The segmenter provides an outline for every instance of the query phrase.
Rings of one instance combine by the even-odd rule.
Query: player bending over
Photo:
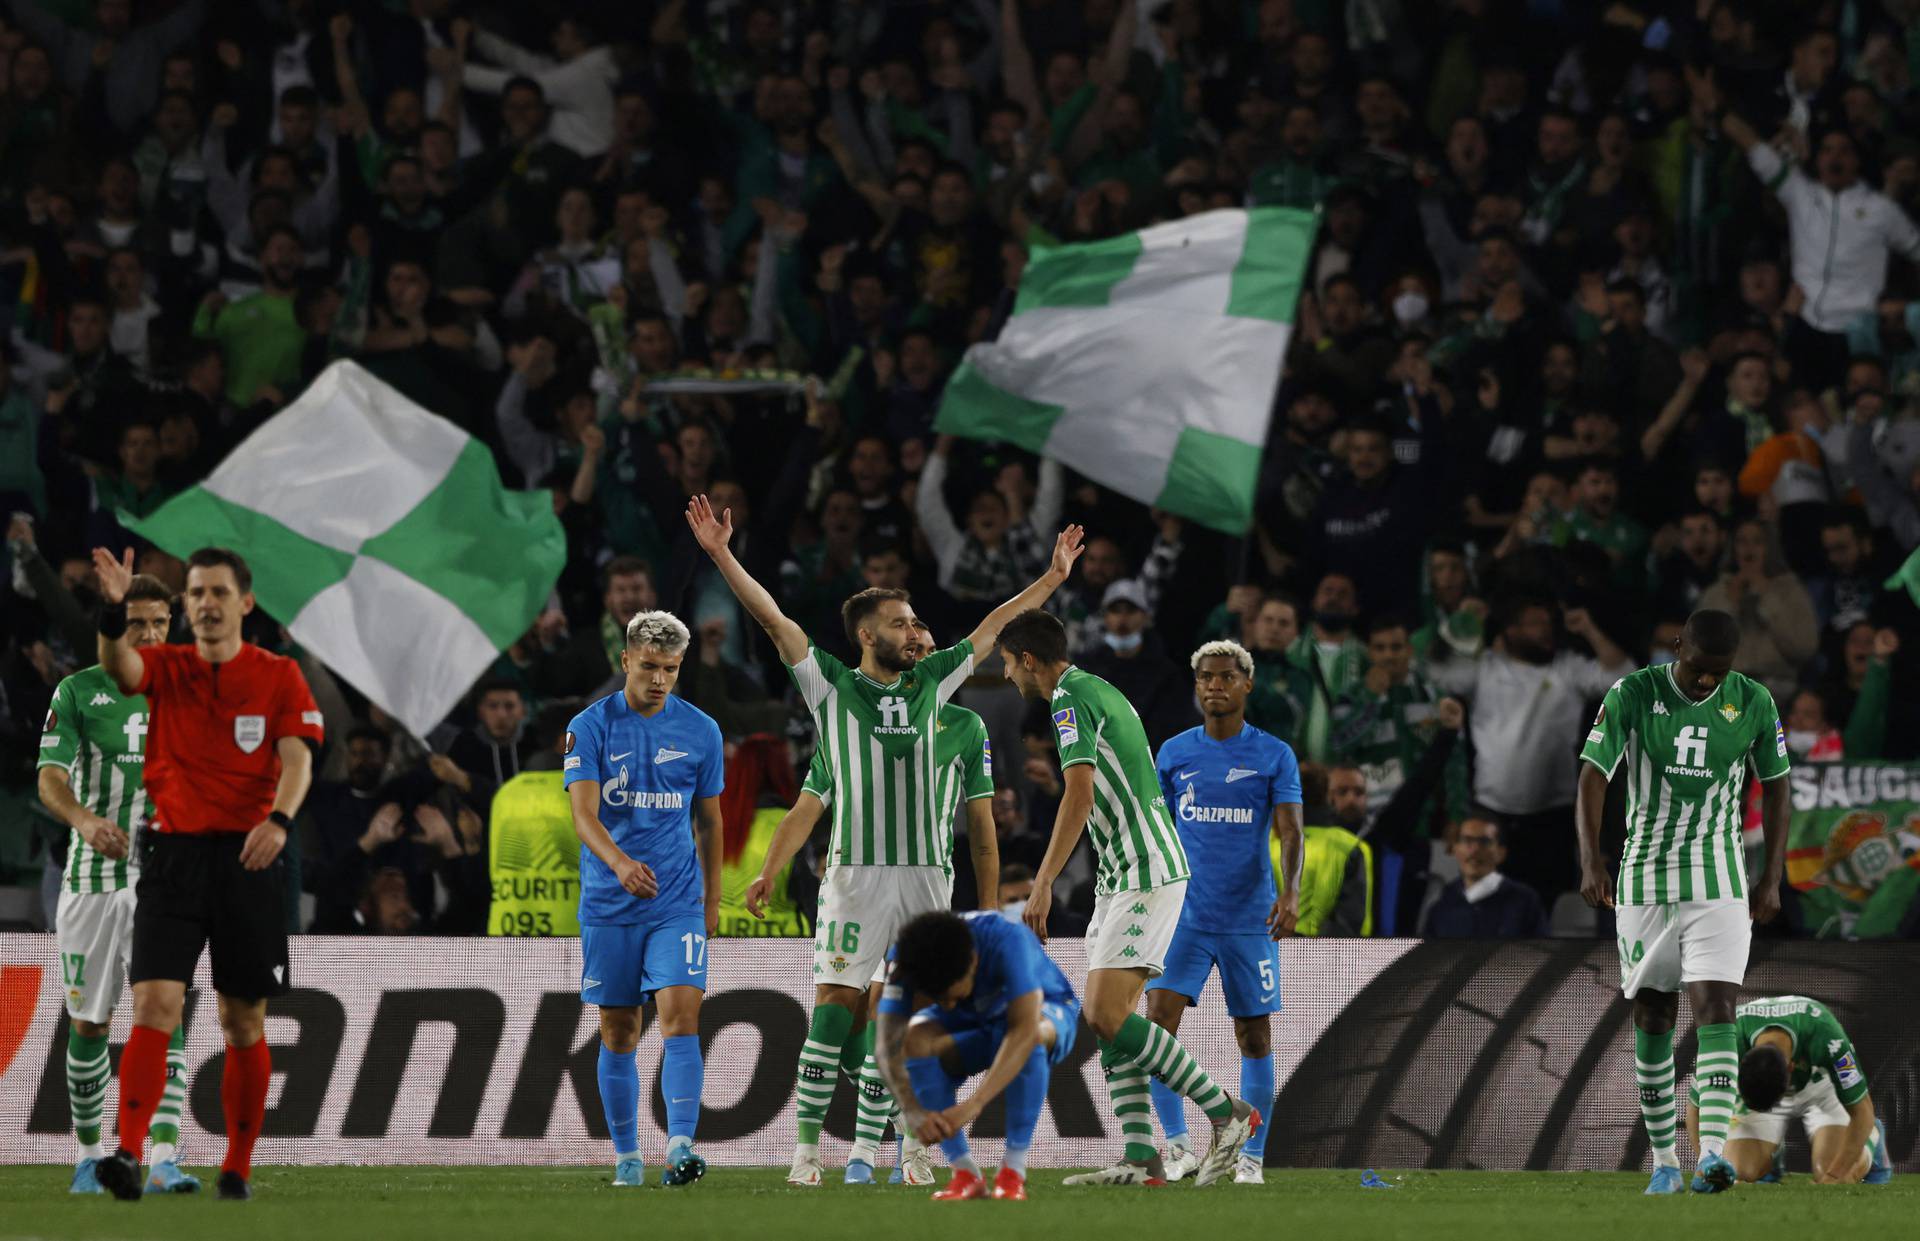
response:
[[[128,976],[139,860],[133,841],[149,812],[144,785],[144,743],[152,719],[144,695],[124,695],[101,665],[68,675],[55,689],[38,755],[37,789],[43,805],[74,832],[61,882],[56,925],[70,1025],[67,1056],[67,1090],[80,1153],[69,1192],[104,1194],[96,1175],[96,1165],[106,1154],[101,1142],[101,1122],[110,1070],[108,1042],[110,1020]],[[180,1114],[187,1086],[184,1026],[175,1026],[166,1051],[166,1085],[151,1126],[152,1156],[144,1192],[196,1192],[201,1182],[181,1171],[176,1160]],[[139,651],[166,641],[171,618],[171,591],[155,577],[136,574],[125,591],[126,644]]]
[[[843,623],[861,658],[854,669],[816,647],[733,555],[731,513],[715,514],[706,496],[695,496],[686,510],[689,526],[747,612],[767,632],[814,719],[834,787],[828,864],[820,892],[813,957],[816,1006],[801,1050],[796,1081],[797,1141],[788,1183],[816,1187],[822,1179],[818,1137],[841,1069],[856,1077],[867,1057],[867,992],[899,930],[916,914],[945,909],[950,903],[944,860],[951,850],[951,823],[940,815],[936,717],[974,668],[976,652],[990,650],[1003,625],[1015,615],[1042,604],[1066,579],[1080,553],[1083,531],[1071,525],[1059,534],[1048,570],[1022,593],[990,612],[969,637],[951,648],[919,654],[916,621],[905,591],[874,588],[858,592],[842,606]]]
[[[1295,754],[1285,742],[1245,722],[1254,666],[1252,656],[1235,641],[1212,641],[1191,656],[1196,695],[1206,722],[1166,741],[1157,757],[1158,780],[1193,871],[1162,975],[1147,985],[1147,1017],[1173,1036],[1186,1009],[1193,1005],[1216,967],[1242,1057],[1240,1094],[1262,1113],[1270,1113],[1276,1092],[1271,1047],[1271,1014],[1281,1011],[1278,938],[1290,934],[1297,919],[1303,847],[1302,796]],[[1153,1103],[1168,1140],[1166,1178],[1175,1182],[1198,1170],[1199,1160],[1188,1139],[1184,1100],[1157,1077],[1151,1084]],[[1233,1172],[1235,1183],[1261,1184],[1268,1117],[1256,1127]],[[1285,890],[1277,892],[1268,850],[1268,829],[1281,840]]]
[[[1127,1143],[1122,1160],[1114,1166],[1069,1178],[1067,1184],[1156,1184],[1165,1182],[1165,1165],[1152,1140],[1150,1076],[1202,1107],[1213,1126],[1212,1143],[1195,1171],[1195,1183],[1207,1186],[1229,1172],[1262,1116],[1250,1103],[1233,1099],[1205,1073],[1174,1035],[1134,1013],[1145,983],[1163,973],[1170,941],[1179,925],[1190,873],[1187,854],[1169,817],[1144,729],[1131,703],[1112,685],[1067,663],[1066,635],[1059,619],[1036,609],[1012,618],[999,636],[1008,679],[1029,699],[1048,703],[1065,783],[1050,842],[1022,917],[1043,941],[1053,886],[1084,831],[1090,831],[1097,863],[1095,909],[1085,938],[1088,970],[1087,1016],[1098,1040],[1113,1107]]]
[[[949,703],[936,716],[935,759],[940,823],[951,824],[964,797],[968,822],[968,841],[977,883],[977,907],[990,910],[998,908],[998,848],[990,807],[994,790],[990,744],[984,722],[974,711]],[[862,1057],[857,1076],[855,1139],[847,1159],[846,1182],[854,1184],[873,1183],[876,1153],[890,1119],[898,1120],[899,1110],[879,1072],[873,1052],[873,1022],[886,969],[884,962],[869,992],[868,1026],[863,1037],[850,1040],[841,1058],[844,1072],[853,1053]],[[803,846],[832,798],[832,778],[824,747],[816,751],[797,800],[777,828],[759,874],[746,890],[748,912],[759,918],[778,875]],[[934,1177],[925,1146],[916,1139],[909,1141],[896,1122],[901,1137],[890,1182],[917,1185],[932,1184]],[[936,648],[928,626],[915,617],[916,643],[902,654],[914,660]],[[949,906],[952,892],[951,832],[936,832],[934,840],[943,849]]]
[[[878,1012],[877,1055],[882,1074],[902,1109],[902,1125],[928,1143],[938,1141],[954,1173],[947,1186],[931,1196],[943,1202],[986,1197],[1024,1201],[1027,1160],[1052,1069],[1071,1052],[1080,1006],[1064,973],[1048,958],[1034,932],[992,910],[959,915],[937,911],[916,916],[902,930]],[[1007,1095],[1005,1156],[990,1191],[969,1151],[966,1129],[1002,1091]],[[965,1100],[956,1102],[958,1085],[976,1074],[984,1077]]]
[[[1761,998],[1740,1005],[1735,1014],[1741,1054],[1738,1083],[1740,1098],[1723,1152],[1743,1182],[1778,1182],[1784,1174],[1784,1144],[1789,1123],[1799,1119],[1810,1143],[1814,1184],[1885,1184],[1893,1176],[1882,1123],[1877,1120],[1866,1080],[1847,1035],[1829,1007],[1802,996]],[[1696,1090],[1687,1115],[1688,1130],[1698,1145],[1700,1114]]]
[[[1694,1192],[1718,1192],[1732,1186],[1736,1171],[1723,1152],[1734,1107],[1738,1062],[1734,1004],[1746,970],[1753,921],[1766,922],[1778,913],[1790,798],[1788,749],[1774,702],[1766,687],[1730,669],[1740,635],[1736,620],[1725,611],[1695,611],[1675,641],[1677,660],[1633,672],[1609,689],[1582,751],[1576,810],[1585,899],[1594,907],[1616,907],[1622,990],[1634,1005],[1636,1079],[1655,1165],[1647,1194],[1679,1193],[1683,1186],[1675,1149],[1673,1034],[1683,985],[1699,1029],[1695,1080],[1701,1112]],[[1623,766],[1627,774],[1627,837],[1616,889],[1599,846],[1607,783]],[[1749,769],[1762,783],[1762,813],[1766,855],[1763,874],[1748,894],[1742,849],[1742,792]]]
[[[670,613],[641,612],[628,623],[621,660],[626,686],[575,715],[565,739],[564,779],[581,848],[579,915],[583,964],[581,997],[600,1008],[598,1082],[616,1158],[614,1185],[640,1186],[645,1175],[637,1136],[639,1089],[635,1057],[642,1005],[655,1003],[664,1044],[659,1075],[669,1134],[662,1185],[687,1185],[703,1175],[706,1163],[692,1150],[705,1076],[698,1021],[706,982],[706,948],[718,921],[723,839],[719,798],[724,786],[724,744],[714,720],[672,692],[689,642],[688,628]]]

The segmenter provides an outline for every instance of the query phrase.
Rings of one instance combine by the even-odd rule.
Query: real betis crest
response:
[[[1740,714],[1739,710],[1731,704],[1724,704],[1720,710],[1720,712],[1726,721],[1730,723],[1734,721]]]

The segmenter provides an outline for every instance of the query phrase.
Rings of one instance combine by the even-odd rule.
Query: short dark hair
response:
[[[999,878],[1000,885],[1004,886],[1012,883],[1032,881],[1036,877],[1032,869],[1026,864],[1015,862],[1005,864],[1001,868]]]
[[[1399,629],[1411,634],[1416,626],[1410,624],[1407,617],[1394,611],[1385,611],[1372,616],[1364,627],[1364,635],[1370,639],[1376,634],[1390,630]]]
[[[1494,830],[1497,845],[1503,847],[1507,845],[1505,825],[1498,815],[1488,810],[1482,805],[1474,804],[1469,807],[1458,825],[1463,828],[1467,822],[1483,822]]]
[[[284,106],[288,105],[301,106],[318,109],[320,102],[319,95],[312,85],[303,83],[290,86],[281,93],[278,100],[279,105]]]
[[[941,996],[966,974],[973,961],[974,945],[970,929],[962,918],[948,911],[932,911],[913,918],[902,930],[894,951],[894,976],[915,991],[931,996]]]
[[[1010,656],[1031,655],[1039,662],[1050,666],[1066,662],[1068,655],[1067,640],[1064,626],[1056,617],[1038,608],[1022,611],[1005,624],[998,638],[998,643]]]
[[[842,607],[843,628],[848,639],[857,652],[859,645],[858,630],[886,601],[910,602],[910,594],[905,590],[881,587],[871,587],[857,592],[846,600]]]
[[[124,603],[131,604],[137,602],[159,602],[171,608],[174,592],[160,579],[152,575],[142,573],[134,575],[124,595]]]
[[[490,694],[498,692],[510,692],[524,699],[526,695],[524,689],[519,683],[501,676],[489,676],[482,679],[474,688],[472,700],[476,707]]]
[[[1871,528],[1863,512],[1857,508],[1837,505],[1828,509],[1821,522],[1821,530],[1845,527],[1862,539],[1871,537]]]
[[[890,554],[899,555],[903,561],[910,562],[911,558],[902,544],[897,541],[875,536],[863,539],[858,548],[858,559],[863,563],[873,558]]]
[[[614,556],[604,567],[601,574],[601,583],[603,591],[610,586],[614,578],[637,574],[644,575],[651,581],[653,576],[651,564],[639,556],[624,554]]]
[[[372,724],[362,723],[353,726],[347,733],[346,740],[349,746],[356,741],[368,741],[376,743],[385,751],[390,752],[392,743],[388,734]]]
[[[1790,1065],[1787,1056],[1774,1046],[1754,1046],[1741,1060],[1738,1072],[1738,1091],[1748,1110],[1753,1113],[1763,1114],[1772,1110],[1784,1096],[1788,1088]]]
[[[1730,613],[1711,609],[1700,609],[1688,617],[1685,628],[1686,639],[1702,654],[1717,657],[1732,657],[1740,643],[1740,630],[1738,622]]]
[[[1613,476],[1617,481],[1621,472],[1618,463],[1610,458],[1598,455],[1591,455],[1582,459],[1575,474],[1576,479],[1590,472],[1600,472]]]
[[[219,547],[205,547],[192,552],[187,561],[188,569],[199,568],[227,567],[232,571],[238,588],[242,594],[252,591],[252,573],[243,557],[231,549]]]

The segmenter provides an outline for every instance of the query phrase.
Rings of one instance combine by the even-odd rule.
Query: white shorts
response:
[[[60,892],[56,913],[57,938],[68,1014],[73,1019],[99,1024],[109,1023],[124,987],[129,968],[136,893],[131,885],[118,891],[99,893]]]
[[[1832,1080],[1823,1075],[1801,1090],[1787,1095],[1768,1113],[1752,1113],[1738,1105],[1728,1135],[1728,1140],[1755,1140],[1778,1146],[1784,1143],[1791,1120],[1799,1120],[1809,1140],[1816,1130],[1833,1126],[1844,1126],[1850,1123],[1849,1113],[1839,1098]]]
[[[954,884],[951,868],[943,868],[945,875],[944,889],[945,897],[940,909],[953,909],[952,898]],[[884,985],[889,965],[888,960],[883,956],[878,963],[873,976],[870,981],[870,985],[877,986]]]
[[[1616,918],[1623,994],[1630,999],[1643,989],[1677,994],[1684,984],[1696,981],[1744,982],[1750,947],[1752,925],[1747,901],[1735,899],[1617,907]]]
[[[1150,979],[1162,975],[1167,952],[1178,926],[1188,883],[1184,879],[1146,891],[1123,891],[1096,897],[1093,914],[1086,935],[1087,970],[1145,968]]]
[[[862,987],[884,975],[886,957],[905,923],[921,913],[950,908],[949,879],[943,868],[932,866],[887,866],[837,865],[827,871],[820,890],[813,956],[813,974],[816,984]]]

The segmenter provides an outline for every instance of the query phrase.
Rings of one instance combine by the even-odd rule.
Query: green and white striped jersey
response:
[[[38,751],[38,767],[56,766],[68,772],[74,796],[86,809],[117,824],[132,837],[148,820],[151,807],[143,788],[144,744],[150,721],[145,697],[123,695],[108,674],[97,664],[66,677],[55,690]],[[128,886],[138,875],[133,857],[116,861],[99,854],[76,831],[72,836],[63,882],[64,890],[77,893],[113,892]]]
[[[936,796],[941,822],[949,829],[935,835],[942,855],[938,863],[951,874],[952,828],[960,802],[992,797],[994,789],[990,743],[982,718],[970,710],[949,703],[936,716]],[[833,781],[822,749],[817,749],[802,787],[830,807],[833,799]],[[838,861],[842,843],[837,835],[829,842],[829,861]]]
[[[973,668],[973,649],[968,641],[924,656],[913,668],[887,683],[878,682],[816,647],[788,670],[813,716],[819,735],[819,749],[836,795],[829,804],[832,824],[828,865],[944,866],[952,851],[951,809],[942,814],[937,738],[938,716]]]
[[[1134,706],[1119,690],[1099,677],[1069,665],[1049,704],[1062,770],[1081,764],[1093,764],[1094,805],[1087,824],[1097,862],[1096,895],[1147,890],[1190,878],[1187,854],[1168,812],[1149,743]]]
[[[1762,781],[1785,777],[1789,769],[1788,748],[1774,701],[1765,686],[1733,671],[1707,699],[1696,702],[1679,689],[1669,664],[1632,672],[1608,690],[1580,756],[1610,778],[1624,764],[1627,769],[1627,831],[1616,899],[1622,906],[1746,898],[1741,842],[1742,794],[1748,769]]]

